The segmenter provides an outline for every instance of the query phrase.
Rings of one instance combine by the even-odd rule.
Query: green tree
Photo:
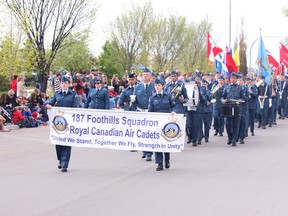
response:
[[[87,43],[88,41],[89,32],[87,31],[83,31],[75,34],[71,34],[66,38],[64,42],[65,44],[69,44],[69,46],[63,47],[57,54],[54,61],[53,62],[51,68],[57,69],[62,68],[69,71],[73,72],[78,71],[80,70],[85,71],[90,69],[92,63],[91,60],[91,54]]]
[[[76,29],[81,25],[85,24],[86,21],[90,21],[95,13],[95,7],[93,6],[93,2],[86,0],[34,0],[0,0],[8,8],[15,18],[30,41],[34,51],[34,58],[37,65],[37,73],[44,78],[48,75],[51,65],[58,51],[65,45],[63,42],[69,36],[72,31]],[[42,83],[43,88],[42,91],[46,91],[46,80],[43,78]],[[46,49],[45,45],[48,45],[50,51],[46,53]],[[51,38],[51,42],[49,44],[49,38]]]

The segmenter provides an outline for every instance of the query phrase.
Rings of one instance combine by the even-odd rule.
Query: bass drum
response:
[[[197,85],[198,84],[193,84],[191,85],[186,85],[187,92],[188,98],[189,99],[187,103],[183,104],[183,105],[188,107],[188,111],[189,109],[189,107],[197,107],[199,102],[199,89]]]

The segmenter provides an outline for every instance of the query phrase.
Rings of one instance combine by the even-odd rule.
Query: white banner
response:
[[[54,107],[49,111],[50,125],[50,140],[52,144],[66,145],[68,146],[85,147],[102,148],[126,150],[136,150],[162,152],[179,152],[184,150],[185,129],[186,119],[183,115],[178,114],[173,116],[169,113],[135,112],[112,110],[80,109],[74,108]]]

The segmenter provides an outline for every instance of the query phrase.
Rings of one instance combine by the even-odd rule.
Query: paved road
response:
[[[69,172],[65,173],[58,172],[54,146],[48,142],[48,127],[14,130],[9,133],[0,133],[0,214],[5,216],[56,215],[80,216],[78,215],[122,216],[217,216],[288,216],[288,206],[288,120],[279,120],[278,125],[266,130],[257,129],[255,137],[247,137],[246,144],[231,147],[226,144],[227,137],[213,137],[213,132],[209,143],[205,143],[195,148],[187,145],[182,153],[172,153],[171,169],[160,172],[155,171],[156,164],[141,159],[141,152],[136,152],[83,148],[73,148]]]

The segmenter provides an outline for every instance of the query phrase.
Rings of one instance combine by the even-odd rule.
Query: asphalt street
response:
[[[213,137],[213,130],[210,131],[210,142],[197,147],[186,144],[184,152],[171,154],[171,168],[160,172],[155,172],[154,156],[152,162],[147,162],[141,158],[141,152],[134,152],[117,150],[83,148],[72,148],[70,166],[67,173],[60,172],[57,168],[55,148],[48,140],[49,128],[44,126],[36,128],[14,130],[8,133],[0,133],[0,214],[4,216],[57,215],[77,216],[81,215],[114,216],[202,216],[288,216],[288,120],[278,120],[278,125],[272,127],[265,130],[256,128],[255,137],[250,136],[245,140],[245,144],[232,147],[226,144],[227,138],[226,134],[222,137]]]

